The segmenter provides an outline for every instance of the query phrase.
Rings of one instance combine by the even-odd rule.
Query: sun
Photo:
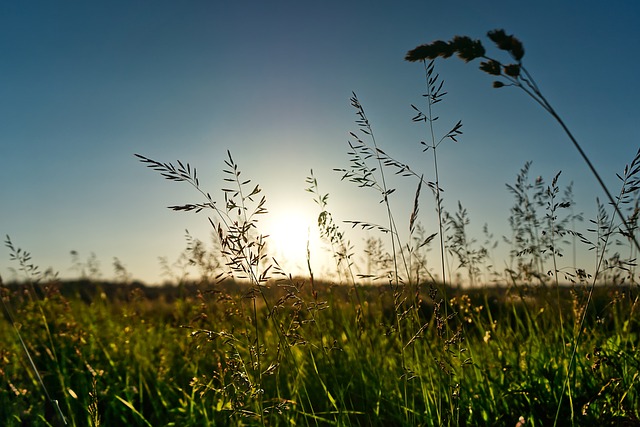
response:
[[[311,252],[312,260],[319,249],[320,245],[317,228],[317,221],[313,214],[298,210],[284,210],[280,212],[270,212],[269,217],[264,223],[265,231],[268,236],[267,247],[270,256],[274,257],[285,272],[295,275],[308,275],[307,256],[307,249]]]

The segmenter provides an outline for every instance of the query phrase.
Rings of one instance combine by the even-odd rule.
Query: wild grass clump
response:
[[[422,104],[413,106],[415,123],[424,127],[425,139],[415,146],[424,157],[423,167],[401,163],[381,144],[357,95],[351,97],[358,129],[350,134],[348,166],[336,169],[343,179],[377,195],[385,221],[381,225],[362,217],[339,222],[330,212],[329,198],[312,172],[305,183],[319,209],[318,228],[333,255],[337,280],[329,282],[315,276],[308,259],[309,276],[293,277],[268,252],[268,237],[261,233],[260,218],[268,214],[268,203],[259,186],[245,177],[229,151],[223,163],[224,185],[218,197],[202,188],[195,168],[185,162],[165,163],[137,154],[138,159],[166,179],[191,186],[200,200],[170,207],[174,211],[208,214],[213,240],[209,246],[187,232],[187,247],[176,263],[160,262],[176,286],[148,287],[132,281],[123,264],[115,258],[116,284],[101,280],[95,255],[82,262],[76,252],[71,254],[79,279],[68,283],[38,269],[28,253],[5,241],[22,279],[0,284],[4,315],[0,325],[0,425],[130,425],[135,426],[278,425],[431,425],[435,426],[636,425],[640,423],[638,340],[640,325],[639,288],[635,266],[640,164],[640,150],[620,175],[621,188],[611,207],[599,202],[595,219],[576,212],[572,184],[563,184],[560,171],[549,180],[539,177],[531,181],[532,164],[527,161],[507,190],[515,199],[509,216],[508,266],[500,271],[492,260],[497,243],[486,225],[484,242],[469,234],[471,215],[460,201],[450,209],[437,168],[441,143],[461,140],[462,121],[454,120],[440,128],[436,109],[447,93],[432,59],[457,54],[464,59],[484,58],[482,69],[524,90],[561,122],[522,65],[523,44],[500,31],[489,36],[517,62],[505,65],[486,57],[481,43],[464,37],[417,47],[408,56],[423,63],[426,83]],[[357,265],[357,249],[349,238],[349,227],[366,229],[375,236],[365,241],[364,265]],[[408,207],[394,198],[397,184],[416,188]],[[593,265],[578,265],[576,253],[582,247],[594,254]],[[424,218],[424,193],[433,200],[436,211]],[[561,264],[569,253],[574,265]],[[577,227],[588,220],[586,231]]]

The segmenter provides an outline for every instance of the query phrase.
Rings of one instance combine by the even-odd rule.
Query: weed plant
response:
[[[269,206],[259,186],[246,179],[229,151],[223,164],[224,184],[218,200],[201,186],[195,168],[183,162],[163,163],[138,154],[138,160],[168,180],[190,185],[201,200],[169,207],[175,211],[207,214],[214,240],[209,246],[187,233],[185,253],[173,264],[164,259],[162,265],[177,286],[155,288],[133,283],[122,262],[113,260],[118,283],[102,282],[94,256],[83,262],[73,254],[79,281],[62,283],[55,275],[41,273],[27,254],[7,238],[6,243],[23,279],[0,284],[5,319],[0,320],[0,425],[146,426],[265,425],[421,425],[436,426],[639,425],[640,419],[638,336],[640,328],[638,283],[635,269],[640,151],[620,176],[621,188],[610,213],[603,203],[583,233],[575,228],[583,216],[575,213],[571,184],[562,188],[559,172],[549,181],[528,178],[532,165],[526,162],[508,190],[515,200],[510,212],[509,267],[500,272],[490,259],[497,243],[485,225],[485,243],[469,235],[470,214],[459,201],[449,212],[438,173],[438,146],[461,136],[462,121],[455,121],[438,137],[436,106],[445,98],[444,86],[431,59],[456,53],[467,60],[484,56],[484,48],[469,39],[457,38],[451,43],[437,42],[417,48],[412,59],[423,60],[426,83],[424,105],[414,106],[414,122],[425,126],[427,138],[416,147],[427,156],[424,169],[399,162],[375,137],[374,128],[355,93],[351,99],[358,127],[349,143],[349,166],[337,169],[343,179],[377,193],[387,221],[378,225],[364,218],[338,222],[329,211],[329,199],[312,172],[305,183],[319,209],[318,228],[334,255],[338,283],[320,280],[308,264],[309,276],[293,277],[268,252],[268,238],[260,232],[260,221]],[[523,48],[515,39],[498,32],[489,36],[516,59],[516,64],[503,65],[488,59],[482,69],[508,79],[550,108],[521,64]],[[375,234],[365,245],[366,266],[360,266],[344,225],[366,229]],[[397,215],[399,203],[394,197],[395,176],[417,189],[406,215]],[[576,252],[581,245],[595,254],[594,266],[563,265],[559,261],[565,252]],[[429,189],[435,203],[435,230],[430,230],[420,207],[424,189]],[[454,274],[465,275],[470,287],[454,286]],[[431,253],[439,253],[440,264],[432,262]],[[195,266],[198,277],[187,274]]]

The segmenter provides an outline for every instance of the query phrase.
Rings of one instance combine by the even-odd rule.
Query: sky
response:
[[[227,149],[247,179],[262,187],[269,212],[260,223],[263,231],[272,235],[274,255],[291,271],[304,270],[305,234],[317,240],[312,226],[319,211],[304,183],[312,169],[322,193],[329,193],[329,209],[356,246],[376,234],[352,232],[343,220],[385,222],[385,212],[378,195],[345,181],[332,169],[348,167],[349,132],[357,129],[355,111],[348,100],[355,91],[374,129],[377,144],[389,154],[432,178],[433,159],[421,151],[420,141],[427,139],[426,127],[410,122],[414,114],[411,104],[424,106],[425,79],[422,64],[404,62],[405,53],[419,44],[463,34],[486,42],[486,31],[501,27],[525,43],[524,63],[552,105],[561,114],[610,187],[639,148],[640,87],[637,77],[640,61],[640,3],[629,1],[535,1],[521,7],[506,1],[347,1],[187,1],[34,2],[2,1],[0,7],[0,234],[10,236],[14,245],[28,251],[42,271],[50,267],[62,277],[76,277],[71,251],[84,263],[94,255],[104,280],[114,277],[113,261],[116,256],[134,278],[150,283],[164,282],[159,256],[173,264],[186,247],[185,232],[208,243],[211,229],[205,214],[172,212],[166,206],[203,201],[188,184],[169,182],[137,160],[135,153],[163,162],[181,160],[197,168],[202,187],[220,200]],[[446,141],[438,149],[438,161],[445,208],[454,212],[459,199],[469,212],[472,231],[479,233],[486,222],[496,236],[509,234],[507,219],[514,199],[506,190],[526,161],[533,161],[531,174],[548,180],[561,170],[561,186],[573,181],[578,209],[592,218],[600,189],[558,125],[537,105],[515,88],[492,89],[492,80],[473,64],[453,59],[435,62],[448,96],[437,107],[441,134],[461,119],[463,134],[456,143]],[[407,179],[389,182],[397,190],[390,201],[401,222],[408,222],[417,183]],[[433,196],[424,191],[419,214],[428,232],[436,232]],[[316,273],[331,272],[324,252],[314,243],[311,256]],[[14,278],[9,248],[0,247],[0,277]],[[286,241],[293,230],[304,237]]]

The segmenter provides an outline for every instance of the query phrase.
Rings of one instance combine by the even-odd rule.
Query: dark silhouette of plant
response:
[[[120,283],[124,284],[128,284],[132,282],[133,278],[132,274],[129,271],[125,265],[118,257],[114,257],[112,265],[115,273],[115,280]]]
[[[255,399],[258,412],[253,414],[264,424],[265,408],[262,390],[264,377],[272,372],[265,370],[267,366],[263,358],[265,342],[260,332],[260,320],[264,320],[259,313],[257,299],[261,299],[268,313],[272,313],[272,304],[264,293],[267,287],[273,265],[267,258],[265,237],[258,232],[258,217],[267,213],[266,200],[259,186],[251,184],[251,180],[241,177],[241,171],[233,159],[229,150],[225,159],[224,180],[228,187],[222,188],[224,196],[224,207],[220,207],[210,194],[201,188],[196,169],[189,164],[178,161],[178,165],[159,162],[138,154],[137,158],[148,167],[158,172],[166,179],[177,182],[186,182],[195,188],[204,198],[203,202],[168,207],[174,211],[195,212],[210,210],[216,214],[208,219],[217,235],[226,270],[217,275],[216,280],[227,278],[249,281],[250,289],[246,294],[252,305],[252,313],[253,331],[245,331],[245,353],[238,353],[239,347],[230,340],[225,341],[231,346],[233,356],[227,361],[234,370],[234,392],[230,394],[235,413],[247,415],[243,407],[246,399]],[[287,342],[275,315],[268,315],[269,319],[274,326],[280,345],[287,349]],[[201,247],[196,247],[192,240],[187,248],[190,260],[204,255]],[[216,333],[206,330],[204,335],[217,337]],[[280,360],[273,365],[279,367]]]
[[[467,228],[470,224],[470,219],[467,211],[459,201],[457,210],[454,214],[444,211],[444,220],[447,226],[447,231],[451,231],[447,236],[447,250],[458,259],[458,268],[464,268],[468,271],[469,285],[473,287],[478,284],[478,279],[481,273],[480,265],[483,263],[488,254],[487,248],[476,246],[477,240],[469,235]]]
[[[396,252],[402,247],[396,223],[391,207],[389,196],[395,192],[395,188],[389,188],[385,174],[384,163],[386,154],[378,146],[372,127],[360,102],[354,92],[349,102],[355,108],[357,117],[356,123],[361,133],[349,132],[354,141],[349,141],[350,150],[348,153],[351,158],[349,168],[339,168],[333,169],[342,174],[342,180],[347,180],[356,184],[362,188],[371,188],[380,193],[381,198],[380,202],[385,206],[388,221],[388,225],[380,225],[359,221],[346,221],[354,227],[358,226],[366,230],[374,229],[390,235],[391,251],[393,258],[393,270],[389,278],[390,283],[397,287],[404,279],[400,274],[399,258],[394,254],[399,253],[406,273],[406,279],[410,280],[408,264],[402,251]],[[370,145],[362,138],[367,138],[371,141]]]
[[[81,279],[96,281],[99,280],[102,275],[99,261],[95,253],[91,252],[84,263],[80,258],[79,252],[75,250],[71,250],[70,255],[72,259],[72,264],[71,270],[75,271]]]
[[[502,28],[487,32],[487,36],[499,49],[507,52],[511,58],[507,64],[488,56],[482,42],[466,36],[456,36],[449,42],[439,40],[418,46],[406,53],[405,59],[410,62],[424,62],[440,57],[447,58],[456,55],[466,63],[479,58],[484,60],[480,63],[480,69],[488,74],[500,78],[493,83],[494,89],[512,85],[522,90],[549,113],[561,126],[598,182],[623,225],[619,230],[640,252],[640,245],[636,237],[635,215],[631,214],[628,219],[622,212],[620,206],[624,196],[638,191],[640,185],[636,176],[640,170],[637,154],[631,165],[625,169],[624,177],[619,177],[623,183],[621,194],[615,200],[587,155],[562,119],[544,96],[535,81],[522,62],[525,52],[522,42],[512,35],[508,35]],[[580,340],[580,331],[573,344],[573,351],[565,379],[562,393],[558,402],[554,425],[557,424],[563,396],[569,383],[571,368],[574,362],[576,349]],[[610,234],[614,231],[613,222],[611,222],[602,244],[604,254]],[[555,208],[549,211],[548,223],[553,227]],[[555,250],[552,233],[550,246],[555,259]],[[555,192],[546,194],[554,204]],[[593,285],[596,283],[600,262],[594,275]],[[587,303],[588,308],[593,290],[592,286]]]
[[[305,190],[314,196],[313,200],[319,206],[320,210],[317,220],[317,225],[322,239],[329,243],[333,257],[336,263],[339,283],[342,283],[345,278],[355,287],[356,283],[355,275],[353,271],[353,246],[346,238],[345,234],[335,222],[331,213],[328,209],[328,205],[329,193],[321,194],[317,180],[312,169],[305,181],[308,186]]]
[[[501,78],[493,83],[493,88],[501,88],[507,86],[513,86],[522,90],[547,111],[561,126],[600,185],[624,225],[626,235],[640,252],[640,245],[635,237],[634,228],[623,214],[589,158],[560,116],[544,96],[533,78],[522,62],[525,51],[522,42],[512,35],[508,35],[503,29],[495,29],[487,33],[488,38],[501,50],[506,51],[514,62],[504,63],[488,56],[482,42],[478,40],[474,40],[467,36],[456,36],[449,42],[438,40],[428,44],[420,45],[406,53],[405,59],[410,62],[433,60],[439,57],[448,58],[454,55],[467,62],[477,59],[483,59],[479,68],[487,74]]]
[[[346,168],[333,169],[342,174],[342,179],[355,183],[359,187],[372,189],[380,195],[380,202],[386,209],[388,224],[382,225],[364,221],[344,221],[355,227],[387,234],[391,243],[389,258],[376,248],[368,247],[366,253],[379,259],[386,259],[378,267],[384,266],[382,270],[358,275],[362,279],[372,279],[386,278],[389,282],[394,304],[394,324],[389,326],[389,331],[407,339],[400,354],[402,368],[406,373],[403,377],[403,384],[405,403],[410,396],[407,392],[409,379],[419,377],[421,372],[413,372],[411,365],[412,350],[410,345],[420,338],[430,323],[423,318],[420,275],[423,271],[431,280],[429,284],[429,298],[434,304],[433,316],[443,347],[444,357],[433,357],[440,369],[449,394],[438,394],[438,417],[441,422],[448,417],[458,423],[460,416],[460,389],[457,382],[464,377],[463,368],[468,364],[461,354],[466,350],[462,345],[463,338],[462,325],[456,312],[450,312],[446,287],[448,280],[446,273],[445,216],[438,172],[437,149],[443,141],[450,139],[455,142],[462,133],[462,122],[458,121],[443,134],[437,136],[434,123],[438,120],[433,106],[442,101],[447,93],[443,90],[444,82],[435,71],[434,63],[425,64],[426,90],[423,94],[427,104],[422,110],[414,105],[410,105],[416,113],[412,119],[413,122],[426,125],[427,141],[420,142],[422,152],[432,151],[433,155],[435,182],[428,181],[407,164],[397,160],[380,147],[376,140],[372,127],[357,96],[353,93],[351,104],[356,110],[359,132],[351,132],[349,144],[350,165]],[[409,242],[403,244],[390,199],[396,189],[390,187],[390,175],[384,172],[388,168],[403,177],[417,178],[418,182],[409,219]],[[420,226],[418,217],[421,191],[425,187],[431,189],[435,198],[438,218],[439,232],[428,235]],[[426,260],[419,252],[438,235],[440,239],[442,297],[439,293],[439,286],[426,267]],[[415,281],[411,272],[415,270]]]
[[[570,386],[570,374],[575,363],[579,343],[582,336],[587,315],[587,310],[590,306],[592,301],[595,287],[601,267],[605,262],[605,256],[607,252],[607,247],[615,230],[614,225],[614,218],[609,219],[603,206],[598,200],[598,220],[591,222],[596,226],[596,230],[588,230],[597,233],[596,243],[593,245],[596,250],[600,249],[599,257],[596,261],[596,267],[583,312],[582,312],[577,330],[577,335],[574,341],[566,377],[563,383],[563,388],[558,402],[554,425],[556,425],[560,414],[561,404],[566,391]],[[620,214],[620,205],[637,204],[637,199],[628,195],[637,193],[640,188],[640,148],[631,163],[625,167],[622,175],[616,174],[622,183],[620,191],[613,206]],[[635,260],[625,261],[617,260],[616,265],[625,269],[635,266]],[[620,230],[621,234],[626,237],[633,237],[635,230],[625,221],[628,232]]]
[[[446,262],[445,254],[446,250],[444,231],[445,223],[442,192],[440,185],[437,155],[437,149],[443,141],[448,139],[456,143],[458,138],[462,133],[462,121],[460,120],[445,134],[436,139],[434,124],[439,118],[434,112],[434,105],[442,101],[447,93],[443,90],[444,80],[440,79],[439,74],[434,72],[435,66],[434,61],[426,62],[425,60],[424,64],[426,85],[426,91],[423,95],[427,102],[427,110],[424,112],[414,105],[410,106],[418,113],[412,119],[413,122],[426,124],[428,128],[429,142],[422,141],[423,152],[431,151],[433,155],[434,174],[435,182],[430,186],[434,194],[436,201],[436,209],[438,217],[442,278],[443,284],[447,283],[446,270],[445,266]]]
[[[354,307],[356,314],[356,322],[362,328],[364,319],[363,310],[363,302],[361,296],[361,292],[356,281],[356,276],[354,272],[354,249],[352,244],[346,237],[344,233],[335,222],[331,213],[328,209],[328,205],[329,193],[321,194],[317,180],[312,169],[305,181],[308,186],[305,190],[314,196],[313,200],[319,206],[320,210],[317,220],[317,225],[322,239],[329,243],[332,255],[335,260],[339,283],[343,283],[344,279],[348,280],[355,295],[356,299],[356,303]]]
[[[558,275],[560,271],[557,265],[557,257],[563,257],[562,246],[571,243],[564,238],[569,234],[577,234],[568,227],[581,218],[570,212],[560,216],[561,210],[567,209],[572,206],[570,185],[565,191],[563,197],[559,197],[560,187],[558,186],[559,172],[553,179],[551,185],[547,185],[542,177],[537,177],[532,183],[529,176],[531,162],[526,162],[519,172],[515,183],[506,185],[508,190],[514,197],[514,203],[510,211],[509,223],[513,233],[511,238],[504,238],[512,246],[511,253],[512,260],[517,258],[518,262],[515,271],[513,265],[508,271],[512,279],[523,279],[527,282],[534,278],[545,284],[549,277],[554,277],[555,284],[558,285]],[[547,268],[545,263],[550,260],[553,262],[553,269]],[[546,212],[544,216],[539,213],[543,208]]]

